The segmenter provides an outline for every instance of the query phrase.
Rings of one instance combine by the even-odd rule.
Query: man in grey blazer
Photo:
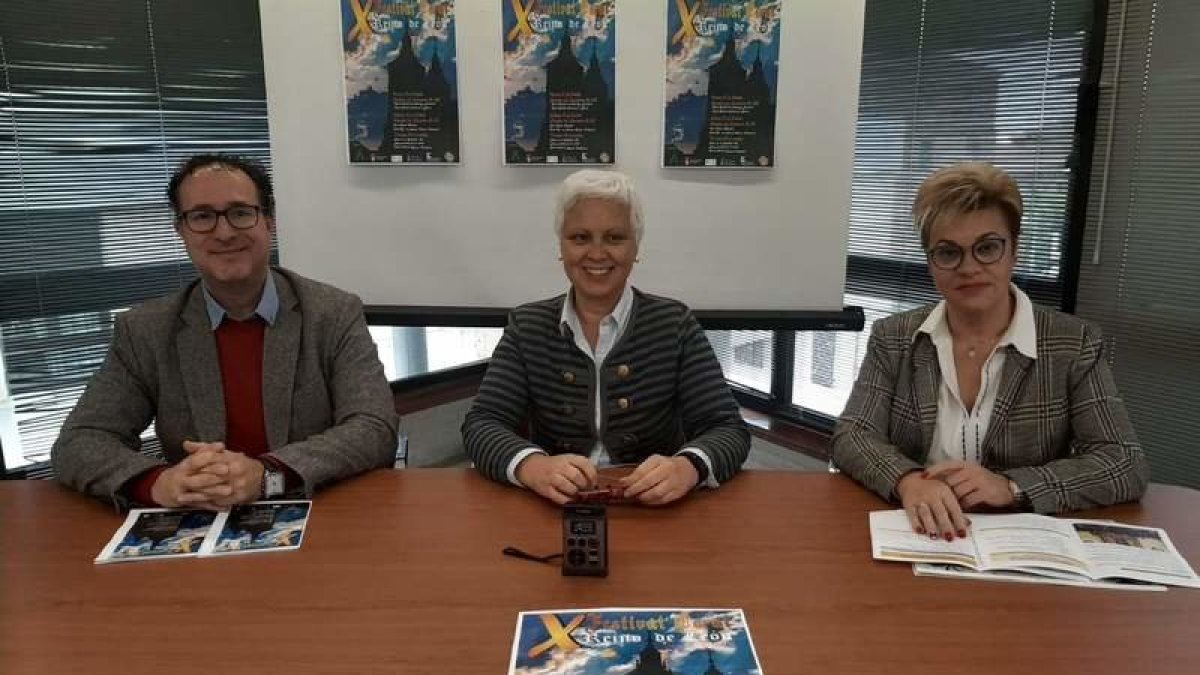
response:
[[[110,352],[65,423],[50,455],[57,477],[63,484],[126,508],[132,504],[218,508],[287,494],[310,496],[319,486],[375,468],[389,466],[395,454],[398,422],[390,391],[356,296],[268,264],[275,223],[270,177],[255,163],[226,155],[201,155],[186,162],[172,179],[167,193],[176,215],[176,228],[201,279],[178,293],[137,306],[117,317]],[[152,420],[167,462],[141,454],[139,436]]]

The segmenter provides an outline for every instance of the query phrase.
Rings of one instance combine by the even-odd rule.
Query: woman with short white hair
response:
[[[991,164],[966,163],[936,171],[920,185],[912,212],[941,302],[892,316],[874,324],[863,365],[832,439],[835,465],[886,499],[902,502],[915,531],[937,537],[965,536],[969,523],[963,512],[999,508],[1054,513],[1140,499],[1149,481],[1149,468],[1105,359],[1099,330],[1077,317],[1035,306],[1011,280],[1017,257],[1023,202],[1015,180]]]
[[[523,486],[555,502],[567,503],[598,482],[597,465],[637,463],[637,468],[620,481],[621,496],[655,506],[677,500],[698,486],[716,487],[737,473],[749,451],[749,435],[707,338],[687,307],[677,301],[648,294],[628,284],[644,230],[641,200],[631,178],[615,171],[581,170],[564,179],[558,192],[554,222],[562,264],[571,286],[565,294],[514,309],[462,428],[466,452],[480,472],[497,481]]]

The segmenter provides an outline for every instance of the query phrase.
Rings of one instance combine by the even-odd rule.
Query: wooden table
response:
[[[744,608],[766,674],[841,673],[1200,673],[1200,592],[1187,589],[1142,593],[913,577],[909,564],[871,561],[866,512],[885,505],[843,476],[789,472],[746,472],[716,492],[699,493],[669,508],[610,508],[610,577],[563,578],[556,567],[501,556],[508,544],[533,552],[553,552],[560,548],[560,512],[532,494],[488,482],[470,470],[379,471],[318,494],[304,546],[299,552],[94,566],[91,561],[122,520],[110,508],[46,481],[0,482],[0,673],[416,673],[505,673],[518,610],[611,606]],[[1128,505],[1087,514],[1165,527],[1188,560],[1200,563],[1200,491],[1155,485],[1141,505]]]

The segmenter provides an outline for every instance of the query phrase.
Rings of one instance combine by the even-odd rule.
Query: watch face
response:
[[[266,474],[266,497],[273,497],[283,494],[284,490],[284,477],[281,472],[269,471]]]

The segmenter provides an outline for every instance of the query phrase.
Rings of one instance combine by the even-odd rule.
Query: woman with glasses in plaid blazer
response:
[[[967,163],[939,170],[922,182],[912,212],[941,302],[875,322],[861,370],[833,437],[833,460],[840,469],[884,498],[902,503],[915,531],[948,539],[965,535],[969,521],[963,513],[980,509],[1020,509],[1054,513],[1140,499],[1149,481],[1149,467],[1112,378],[1097,328],[1073,316],[1035,306],[1011,281],[1017,255],[1023,204],[1017,184],[1007,173],[989,164]]]

